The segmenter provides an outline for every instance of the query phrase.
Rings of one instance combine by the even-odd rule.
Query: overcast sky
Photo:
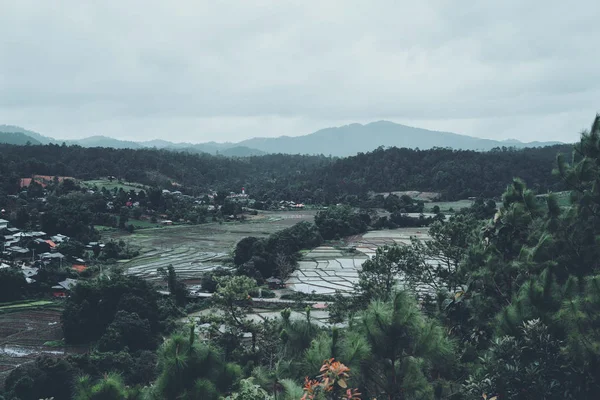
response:
[[[18,125],[53,137],[69,139],[101,134],[135,140],[160,138],[175,141],[236,141],[256,136],[302,135],[325,127],[384,119],[421,127],[496,139],[576,141],[581,130],[589,127],[596,112],[600,110],[600,1],[507,0],[483,1],[320,1],[251,0],[224,1],[178,0],[170,1],[0,0],[0,123]]]

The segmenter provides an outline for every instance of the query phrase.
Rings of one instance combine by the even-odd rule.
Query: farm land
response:
[[[140,255],[130,260],[121,260],[120,265],[127,273],[155,281],[163,279],[156,273],[158,268],[173,265],[179,278],[186,281],[199,279],[203,273],[224,265],[228,261],[232,258],[232,253],[238,241],[247,236],[265,237],[302,221],[313,221],[316,211],[301,211],[263,212],[249,218],[244,222],[235,222],[211,223],[199,225],[180,225],[156,227],[139,230],[132,234],[127,234],[115,231],[107,232],[103,236],[104,240],[124,240],[127,244],[140,250]]]
[[[148,187],[144,185],[137,183],[126,182],[114,180],[112,181],[108,179],[99,179],[95,180],[82,181],[82,183],[90,189],[95,186],[99,189],[103,187],[110,191],[116,188],[118,189],[121,188],[128,193],[131,189],[137,192],[148,189]]]
[[[43,354],[48,354],[54,356],[65,356],[71,353],[85,351],[85,348],[66,347],[62,345],[62,331],[60,322],[61,310],[56,303],[37,301],[33,302],[14,303],[0,306],[0,386],[4,385],[4,380],[12,370],[20,365],[33,361],[37,357]]]
[[[119,264],[125,272],[163,285],[162,278],[157,272],[158,268],[173,265],[180,279],[189,284],[197,284],[203,273],[221,266],[229,265],[236,242],[247,236],[264,237],[302,221],[313,222],[316,211],[308,210],[295,211],[261,212],[243,222],[229,222],[187,225],[160,226],[149,224],[131,234],[113,230],[103,231],[103,240],[124,240],[127,244],[140,250],[140,255],[130,260],[121,260]],[[395,243],[408,243],[412,235],[425,241],[428,237],[426,228],[403,228],[394,230],[373,231],[304,251],[297,269],[286,282],[287,289],[282,290],[279,294],[295,292],[326,294],[333,294],[337,289],[350,295],[363,262],[374,255],[377,247]],[[12,369],[19,365],[33,360],[41,354],[63,355],[86,350],[79,348],[65,348],[62,344],[62,333],[60,323],[60,304],[48,301],[31,301],[0,305],[0,385]],[[256,308],[252,318],[264,319],[279,316],[278,310]],[[441,203],[427,203],[426,206],[439,205],[442,211],[447,207],[456,210],[471,205],[469,201]],[[327,310],[315,310],[314,317],[322,324],[327,324]],[[303,318],[303,314],[295,311],[293,318]]]

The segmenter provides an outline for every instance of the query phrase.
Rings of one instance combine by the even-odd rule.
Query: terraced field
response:
[[[20,365],[30,362],[42,354],[49,354],[60,357],[71,353],[85,351],[85,348],[55,348],[44,344],[51,341],[59,341],[63,338],[60,320],[61,311],[48,309],[42,310],[30,310],[0,314],[0,386],[2,386],[5,379],[12,370]]]
[[[140,256],[133,259],[120,262],[121,266],[130,274],[156,281],[161,279],[156,270],[160,267],[173,266],[180,277],[185,280],[192,280],[199,279],[203,273],[224,265],[230,258],[237,242],[247,236],[264,237],[302,221],[313,221],[315,211],[294,211],[292,212],[264,212],[244,222],[220,223],[212,223],[200,225],[184,225],[153,228],[140,230],[131,235],[120,232],[108,232],[103,236],[104,240],[113,239],[126,241],[129,245],[140,249]]]
[[[354,253],[328,246],[321,246],[305,254],[300,262],[298,268],[286,282],[288,289],[305,293],[332,294],[337,290],[347,294],[352,294],[354,285],[358,282],[358,274],[364,262],[375,255],[377,248],[386,245],[410,243],[410,238],[414,237],[420,240],[427,240],[429,236],[426,228],[400,228],[402,229],[374,231],[346,239],[346,246],[357,249]],[[426,288],[417,288],[418,292]]]

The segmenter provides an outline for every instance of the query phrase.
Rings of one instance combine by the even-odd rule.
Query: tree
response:
[[[217,400],[220,394],[230,390],[241,375],[241,368],[235,364],[225,362],[218,350],[206,344],[201,344],[196,341],[195,326],[190,326],[189,336],[173,335],[162,345],[159,351],[159,360],[158,364],[159,376],[151,391],[150,398],[155,399],[173,400],[177,399],[190,400],[199,398]]]
[[[27,292],[27,283],[23,274],[19,269],[11,267],[9,268],[4,268],[0,269],[0,302],[15,301],[23,298],[23,297]]]
[[[76,394],[75,392],[74,400],[136,400],[142,398],[140,389],[136,388],[130,388],[126,387],[120,375],[111,373],[99,381],[94,383],[89,376],[83,376],[78,379],[75,386]]]
[[[139,318],[148,320],[152,334],[156,335],[162,331],[165,320],[170,316],[162,314],[159,305],[159,299],[155,287],[146,281],[136,277],[114,274],[108,279],[100,279],[93,281],[84,281],[79,283],[72,289],[69,297],[67,298],[62,316],[62,321],[64,336],[67,343],[79,344],[92,342],[101,338],[114,320],[119,310],[138,313]]]
[[[72,383],[75,377],[76,371],[67,361],[46,356],[41,356],[31,363],[24,364],[13,370],[6,379],[5,384],[5,391],[9,399],[15,398],[24,400],[29,399],[36,400],[42,398],[70,399],[72,395]]]
[[[156,348],[156,339],[153,334],[148,320],[140,318],[138,314],[134,312],[128,312],[120,309],[115,315],[114,319],[108,327],[106,331],[99,341],[98,346],[101,351],[119,351],[124,349],[128,349],[133,352],[140,350],[152,349]]]
[[[169,291],[178,306],[184,306],[187,300],[188,291],[184,283],[178,280],[176,272],[173,266],[169,265],[165,271],[163,267],[159,267],[157,271],[164,276],[167,281]]]
[[[437,322],[422,315],[415,303],[406,292],[398,292],[389,301],[375,301],[359,316],[358,323],[352,326],[352,330],[364,335],[370,347],[372,355],[363,371],[364,389],[360,390],[368,397],[385,397],[395,399],[412,398],[433,399],[435,392],[441,391],[444,385],[443,376],[449,376],[454,360],[454,347],[451,341],[446,337],[443,329]]]
[[[238,242],[235,249],[234,254],[234,263],[239,266],[247,262],[252,258],[253,252],[253,246],[259,239],[255,237],[245,237]]]
[[[333,206],[323,211],[319,211],[315,217],[315,223],[322,237],[327,240],[340,238],[346,236],[358,234],[366,231],[367,225],[360,215],[354,211],[350,206]]]
[[[491,347],[482,358],[481,366],[468,379],[464,386],[464,394],[472,398],[479,398],[483,395],[488,398],[509,399],[580,399],[582,394],[582,388],[577,380],[573,380],[572,366],[561,350],[564,344],[549,334],[547,327],[538,320],[533,320],[523,323],[519,337],[505,336],[494,340]]]
[[[125,229],[127,223],[129,219],[129,213],[130,211],[128,207],[124,206],[123,205],[120,209],[119,218],[119,228],[124,229]]]
[[[273,399],[273,396],[269,395],[267,391],[263,389],[258,385],[254,384],[252,377],[247,379],[242,379],[240,382],[240,389],[224,399],[227,400],[269,400]]]

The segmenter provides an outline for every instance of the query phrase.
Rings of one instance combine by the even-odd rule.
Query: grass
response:
[[[425,203],[425,207],[424,212],[432,212],[433,208],[437,205],[440,209],[441,212],[446,213],[451,209],[452,209],[456,212],[463,208],[468,208],[473,204],[473,200],[457,200],[459,201],[443,202],[437,202]]]
[[[43,344],[44,346],[51,347],[59,348],[65,346],[64,340],[55,340],[51,341],[48,341]]]
[[[82,182],[89,187],[97,186],[99,189],[104,187],[108,190],[112,190],[115,188],[121,188],[125,191],[133,190],[137,192],[141,190],[146,190],[147,186],[141,184],[128,182],[119,181],[113,180],[112,182],[107,179],[100,179],[96,180],[90,180]]]
[[[561,208],[566,208],[570,206],[571,206],[570,197],[571,192],[569,191],[562,191],[560,192],[555,192],[551,193],[556,197],[558,204]],[[537,196],[539,197],[537,198],[544,198],[544,199],[549,195],[545,194],[542,194]]]
[[[16,302],[4,303],[0,303],[0,312],[5,311],[11,311],[21,309],[34,308],[38,307],[42,307],[55,304],[53,301],[43,300],[30,300],[26,301]]]
[[[128,224],[131,224],[137,229],[160,228],[161,226],[160,224],[151,222],[152,221],[144,220],[129,220]]]

